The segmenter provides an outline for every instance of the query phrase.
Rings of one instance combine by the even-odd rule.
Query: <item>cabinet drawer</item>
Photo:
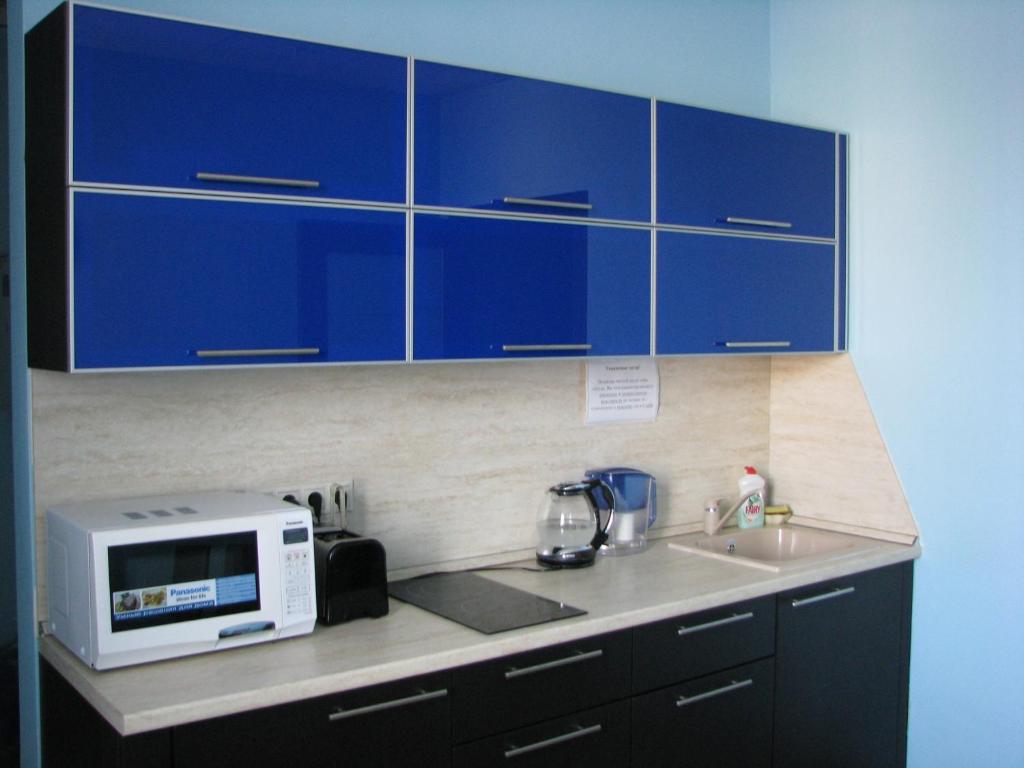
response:
[[[650,222],[650,100],[568,85],[419,61],[415,65],[415,204]]]
[[[72,183],[96,183],[307,196],[403,203],[405,199],[407,61],[403,58],[104,9],[75,6],[73,16]],[[233,176],[264,179],[258,182],[224,178]]]
[[[647,768],[673,768],[684,765],[688,768],[753,768],[771,765],[773,689],[774,675],[772,659],[757,662],[636,697],[632,709],[632,765]]]
[[[526,725],[627,696],[629,692],[631,637],[630,632],[620,632],[550,647],[453,670],[453,740],[459,743]]]
[[[418,214],[414,226],[414,357],[419,360],[607,355],[643,355],[650,354],[650,233],[635,229],[543,222]]]
[[[773,596],[758,599],[675,618],[640,627],[634,630],[633,692],[642,692],[772,655],[774,651],[775,605]]]
[[[717,236],[663,231],[658,233],[657,302],[657,353],[662,354],[712,354],[831,351],[836,348],[836,251],[833,245]]]
[[[456,747],[453,751],[453,768],[474,768],[504,766],[511,768],[574,768],[582,765],[612,768],[621,768],[629,764],[630,737],[629,702],[621,702],[588,710],[548,721],[538,725]]]
[[[74,211],[73,294],[73,348],[75,369],[306,362],[401,360],[405,355],[404,215],[400,213],[275,204],[77,192],[72,195]]]
[[[356,765],[367,768],[443,768],[450,764],[448,673],[439,673],[297,703],[267,708],[177,727],[173,733],[175,767],[196,768],[203,766],[248,766],[274,768],[299,765],[340,766]]]
[[[834,133],[674,104],[657,103],[658,223],[827,238],[835,237],[837,137]]]

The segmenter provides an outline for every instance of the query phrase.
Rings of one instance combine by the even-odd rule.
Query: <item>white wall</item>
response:
[[[833,123],[850,132],[851,353],[921,529],[924,554],[916,569],[910,701],[909,763],[913,766],[1019,766],[1024,764],[1024,613],[1021,609],[1021,560],[1024,538],[1018,488],[1024,475],[1024,303],[1019,299],[1024,280],[1024,3],[1014,0],[895,2],[888,0],[773,0],[771,11],[772,116],[782,120]]]

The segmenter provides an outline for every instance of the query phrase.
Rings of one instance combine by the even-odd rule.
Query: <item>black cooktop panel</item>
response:
[[[388,589],[391,596],[483,633],[490,634],[586,614],[586,611],[490,580],[471,572],[441,572],[390,583]]]

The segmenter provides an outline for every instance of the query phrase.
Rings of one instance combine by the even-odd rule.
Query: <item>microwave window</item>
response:
[[[249,532],[186,538],[175,540],[108,547],[109,584],[112,603],[111,630],[117,632],[256,610],[260,609],[258,569],[257,532]]]

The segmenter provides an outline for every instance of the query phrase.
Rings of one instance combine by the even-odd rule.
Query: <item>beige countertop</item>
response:
[[[680,615],[917,558],[921,546],[874,541],[854,555],[774,573],[737,563],[723,562],[669,547],[669,543],[686,537],[655,540],[644,554],[625,557],[601,557],[593,568],[542,572],[507,570],[482,572],[485,577],[589,611],[586,615],[488,636],[391,598],[389,616],[318,628],[304,637],[101,672],[88,669],[51,636],[40,639],[41,653],[123,736],[347,690],[454,667]]]

